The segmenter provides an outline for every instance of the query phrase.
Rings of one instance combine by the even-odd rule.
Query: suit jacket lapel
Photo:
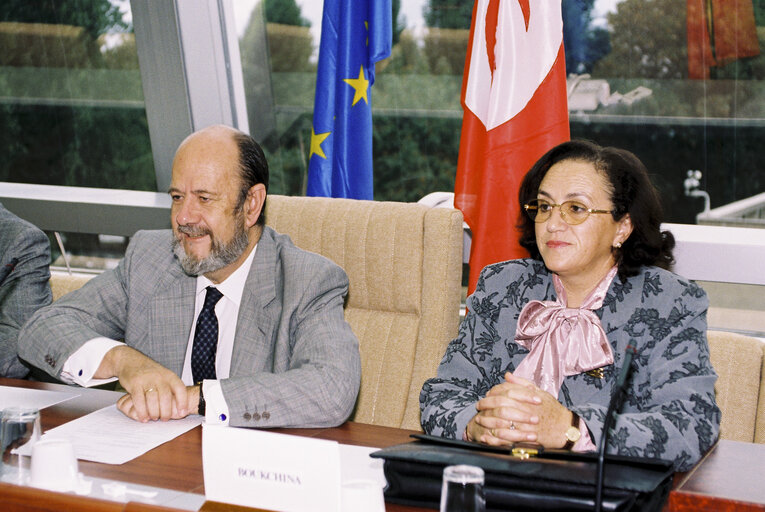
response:
[[[196,279],[185,274],[179,265],[173,260],[175,264],[162,273],[156,288],[158,292],[151,298],[150,313],[151,354],[156,354],[157,361],[180,376],[182,372],[185,355],[194,315]]]
[[[258,243],[254,260],[250,270],[242,296],[238,317],[230,372],[230,376],[251,375],[254,370],[270,370],[273,365],[273,334],[280,312],[280,304],[277,298],[278,289],[277,284],[281,285],[281,271],[278,264],[279,258],[277,245],[274,237],[275,233],[270,228],[265,227]]]

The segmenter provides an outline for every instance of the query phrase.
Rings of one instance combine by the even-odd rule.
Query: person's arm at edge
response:
[[[9,260],[15,257],[20,259],[1,286],[8,292],[1,294],[3,304],[0,325],[0,376],[14,378],[24,378],[29,371],[22,363],[18,356],[18,338],[20,329],[36,310],[51,303],[52,295],[49,284],[50,274],[49,267],[51,259],[49,241],[43,232],[36,228],[27,227],[9,235],[16,239],[6,252]]]

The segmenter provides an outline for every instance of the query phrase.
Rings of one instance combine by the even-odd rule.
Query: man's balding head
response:
[[[212,151],[221,150],[230,146],[231,142],[235,144],[238,151],[237,158],[241,180],[240,203],[246,199],[249,190],[256,184],[263,184],[267,192],[269,179],[269,172],[268,163],[261,147],[251,136],[234,128],[224,125],[212,125],[195,132],[188,136],[180,145],[176,154],[182,150],[187,143],[200,139],[207,142]],[[262,227],[265,223],[265,201],[262,210],[257,222]]]

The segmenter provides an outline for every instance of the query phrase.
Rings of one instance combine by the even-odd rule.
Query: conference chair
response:
[[[722,412],[720,438],[745,442],[765,443],[765,344],[754,338],[735,333],[709,330],[707,334],[710,350],[711,362],[718,375],[715,391],[717,403]]]
[[[341,266],[350,278],[345,316],[359,340],[362,366],[361,388],[352,420],[364,423],[420,430],[419,393],[425,380],[433,376],[449,341],[455,337],[458,331],[462,266],[462,213],[450,208],[430,208],[421,204],[269,195],[266,204],[266,224],[290,236],[297,246],[323,255]]]
[[[54,301],[64,295],[81,287],[89,280],[97,274],[91,273],[83,273],[75,272],[69,273],[65,271],[55,270],[51,270],[51,276],[49,282],[52,293],[52,300]]]

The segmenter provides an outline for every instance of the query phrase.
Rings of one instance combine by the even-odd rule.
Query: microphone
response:
[[[603,482],[605,457],[605,453],[611,427],[624,398],[628,377],[631,372],[631,364],[636,352],[635,346],[629,345],[625,348],[624,361],[617,379],[615,389],[611,397],[604,422],[603,431],[599,447],[597,470],[595,512],[601,512],[603,496]]]
[[[8,276],[14,269],[19,262],[18,258],[14,257],[9,263],[0,268],[0,285],[5,281]]]

